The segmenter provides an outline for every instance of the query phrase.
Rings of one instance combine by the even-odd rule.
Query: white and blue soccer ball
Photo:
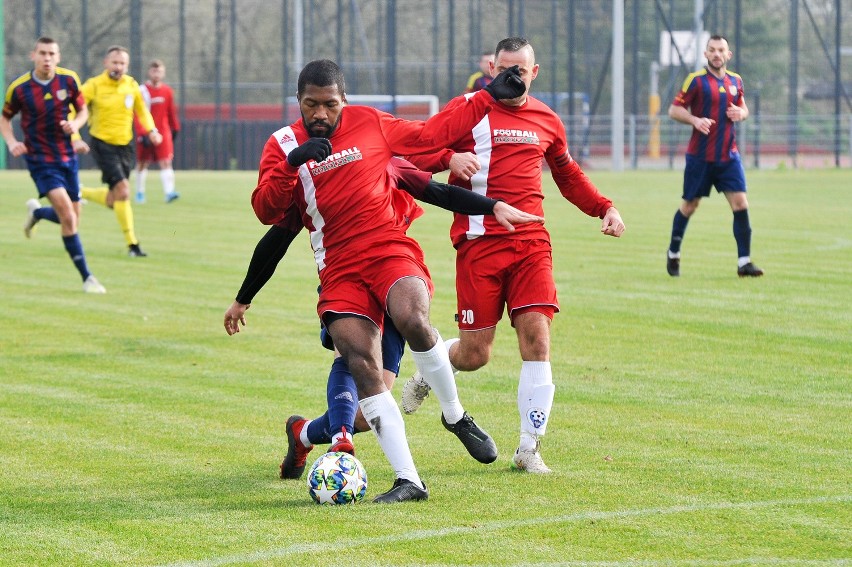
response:
[[[367,489],[367,476],[366,471],[360,461],[350,454],[342,452],[330,452],[319,456],[310,468],[307,477],[308,492],[313,500],[319,504],[353,504],[363,499]]]

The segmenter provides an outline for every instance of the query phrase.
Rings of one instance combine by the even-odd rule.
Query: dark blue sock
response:
[[[47,220],[59,224],[60,221],[56,212],[52,207],[42,207],[35,210],[33,215],[36,219],[43,220]]]
[[[339,432],[341,427],[345,425],[350,433],[355,434],[354,421],[358,406],[357,391],[353,379],[343,358],[339,356],[333,363],[329,376],[327,390],[327,397],[329,410],[321,416],[311,421],[308,426],[307,435],[310,442],[315,445],[331,444],[332,434]],[[331,419],[330,415],[336,415],[335,419]]]
[[[682,212],[678,209],[674,216],[669,250],[675,254],[680,252],[681,245],[689,218],[682,214]]]
[[[310,442],[314,445],[331,444],[331,436],[329,433],[329,422],[328,411],[321,416],[313,420],[308,424],[307,431],[307,436]]]
[[[74,234],[74,235],[62,237],[65,248],[78,271],[84,281],[91,275],[88,269],[84,252],[78,234]]]
[[[738,257],[750,256],[751,229],[749,220],[748,209],[733,212],[733,232],[737,245]]]
[[[344,426],[349,434],[354,434],[354,421],[358,406],[358,400],[357,391],[354,380],[343,357],[337,357],[333,364],[329,376],[327,390],[327,397],[330,433],[333,435],[341,431]]]

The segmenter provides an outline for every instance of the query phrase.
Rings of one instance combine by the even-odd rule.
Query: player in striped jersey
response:
[[[47,197],[52,207],[42,207],[37,199],[27,201],[28,216],[23,230],[29,239],[37,221],[46,219],[59,224],[64,246],[83,280],[83,291],[90,293],[105,293],[105,289],[90,272],[78,233],[78,226],[80,210],[79,166],[76,154],[88,152],[88,146],[81,140],[71,140],[88,119],[88,110],[81,92],[79,77],[72,71],[59,67],[60,57],[59,45],[54,39],[42,36],[38,39],[30,56],[35,68],[14,80],[7,89],[0,121],[0,131],[12,155],[16,157],[23,156],[37,188],[39,197]],[[10,119],[21,113],[21,127],[24,133],[24,142],[16,140]]]
[[[735,124],[746,119],[750,113],[745,101],[742,77],[726,69],[732,55],[727,40],[719,35],[713,35],[708,41],[704,54],[707,60],[706,68],[689,75],[669,108],[669,117],[693,128],[686,154],[682,202],[673,219],[670,245],[667,254],[667,270],[670,276],[676,277],[680,275],[681,246],[687,224],[703,197],[710,196],[711,185],[724,194],[733,212],[733,232],[737,246],[738,258],[737,274],[741,277],[757,277],[763,275],[763,271],[750,261],[751,236],[745,176],[735,137]]]

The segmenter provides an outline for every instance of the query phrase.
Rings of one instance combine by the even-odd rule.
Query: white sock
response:
[[[668,250],[668,258],[671,259],[680,259],[681,255],[681,253],[679,252],[675,253],[670,250]]]
[[[352,440],[352,436],[349,432],[345,433],[341,432],[338,432],[332,436],[331,441],[331,445],[333,445],[337,443],[341,438],[345,438],[351,441]]]
[[[306,421],[301,430],[299,436],[299,440],[304,446],[308,448],[313,447],[312,442],[308,438],[308,425],[314,420],[306,420]]]
[[[751,256],[744,256],[739,258],[738,259],[738,267],[740,268],[751,262],[750,257]]]
[[[359,404],[364,417],[374,433],[386,457],[394,470],[397,478],[405,478],[423,487],[423,485],[415,467],[405,433],[405,425],[400,411],[390,391],[385,392],[360,400]]]
[[[147,174],[147,169],[142,170],[136,170],[136,187],[137,193],[145,194],[146,189],[145,189]]]
[[[534,450],[538,435],[527,419],[526,413],[536,387],[552,384],[552,369],[549,361],[523,361],[521,369],[518,390],[518,406],[520,417],[520,450]],[[549,407],[545,410],[549,413],[551,408]]]
[[[167,196],[175,191],[175,174],[173,168],[160,169],[160,175],[162,183],[164,194]]]
[[[449,424],[456,424],[463,416],[464,410],[459,400],[452,367],[447,350],[436,330],[438,341],[430,350],[423,352],[410,351],[419,372],[439,400],[445,420]]]

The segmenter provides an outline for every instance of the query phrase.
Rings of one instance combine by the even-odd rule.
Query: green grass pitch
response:
[[[318,345],[315,266],[304,234],[251,308],[244,333],[228,338],[222,327],[223,314],[236,293],[255,243],[264,232],[248,204],[255,172],[177,172],[180,201],[164,205],[157,176],[149,176],[148,205],[134,205],[137,233],[149,258],[129,258],[113,212],[92,203],[84,206],[81,233],[91,269],[109,291],[105,296],[87,296],[60,242],[58,226],[42,222],[31,241],[21,233],[26,201],[35,191],[26,171],[0,172],[0,246],[3,323],[0,334],[0,565],[604,565],[608,566],[833,565],[852,563],[852,179],[850,170],[748,171],[754,261],[767,272],[763,279],[739,280],[728,204],[716,194],[702,204],[686,233],[680,279],[666,276],[664,255],[680,193],[681,171],[590,172],[590,177],[620,208],[628,229],[622,239],[602,237],[598,221],[584,216],[547,184],[545,205],[562,308],[553,325],[554,410],[542,451],[554,474],[544,477],[513,473],[508,467],[517,439],[517,345],[511,326],[500,324],[492,363],[479,372],[458,376],[460,395],[470,413],[495,437],[501,457],[488,467],[474,462],[441,424],[434,396],[405,421],[414,459],[431,492],[428,502],[331,508],[312,504],[303,481],[280,481],[276,474],[286,443],[282,424],[291,413],[314,416],[323,411],[330,354]],[[448,240],[449,213],[428,207],[410,232],[423,244],[437,289],[431,318],[445,337],[454,336],[454,254]],[[362,434],[355,441],[369,476],[368,500],[390,486],[394,477],[372,434]],[[406,356],[395,398],[414,366]],[[86,170],[83,181],[95,184],[98,174]]]

